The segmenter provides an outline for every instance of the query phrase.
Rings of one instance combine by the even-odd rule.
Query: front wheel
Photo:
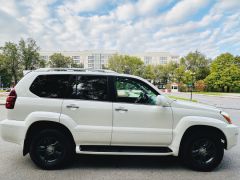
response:
[[[30,156],[34,163],[38,166],[44,169],[56,169],[61,167],[67,163],[71,159],[73,152],[73,146],[69,143],[72,142],[68,140],[68,138],[59,131],[54,129],[47,129],[42,131],[34,136],[30,146]]]
[[[210,171],[217,167],[220,163],[223,157],[224,151],[224,149],[220,139],[213,136],[197,136],[195,135],[185,141],[184,146],[182,150],[182,158],[186,165],[195,170],[202,171]]]

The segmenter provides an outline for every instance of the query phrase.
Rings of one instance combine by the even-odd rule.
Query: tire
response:
[[[51,170],[52,169],[58,169],[63,167],[67,164],[69,163],[73,156],[74,152],[74,147],[68,137],[59,131],[55,129],[47,129],[40,131],[40,133],[36,134],[33,138],[30,145],[30,156],[33,162],[39,167],[43,169]]]
[[[201,135],[200,133],[195,133],[197,134],[192,135],[186,139],[185,139],[181,148],[180,154],[181,158],[185,165],[194,170],[208,172],[206,171],[211,171],[217,167],[221,162],[223,157],[224,152],[224,148],[220,138],[210,133],[205,133],[205,135]]]

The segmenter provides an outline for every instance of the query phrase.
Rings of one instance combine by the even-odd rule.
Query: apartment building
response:
[[[172,54],[168,52],[147,52],[143,53],[134,54],[132,55],[138,57],[145,63],[143,64],[150,65],[161,65],[166,64],[172,61],[178,63],[180,59],[180,56]]]
[[[99,51],[58,51],[60,52],[54,51],[41,51],[40,54],[41,58],[47,61],[49,61],[50,56],[54,54],[55,53],[60,53],[64,55],[64,56],[68,56],[71,57],[76,64],[82,64],[84,68],[103,69],[101,68],[107,67],[108,63],[108,60],[115,54],[121,54],[116,51],[110,50],[106,51],[106,50],[102,51],[98,50]],[[180,57],[178,55],[174,55],[168,52],[147,52],[143,53],[129,54],[124,54],[122,55],[127,55],[139,57],[146,65],[155,65],[166,64],[170,62],[170,61],[179,62]]]

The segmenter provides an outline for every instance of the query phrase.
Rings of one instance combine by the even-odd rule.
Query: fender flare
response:
[[[173,138],[172,142],[169,147],[171,150],[172,148],[173,154],[174,156],[178,156],[180,147],[181,141],[186,131],[190,128],[196,126],[203,126],[216,128],[222,132],[225,135],[223,131],[221,129],[225,127],[226,127],[226,123],[218,119],[208,117],[192,116],[186,116],[181,119],[177,125],[173,130]]]

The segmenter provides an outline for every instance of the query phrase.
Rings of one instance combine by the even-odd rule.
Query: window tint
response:
[[[30,88],[30,91],[36,95],[41,97],[56,98],[66,98],[68,95],[68,84],[70,76],[71,75],[40,75],[35,79]]]
[[[146,104],[155,105],[156,103],[156,98],[158,94],[150,87],[146,84],[140,81],[129,78],[127,78],[117,77],[116,80],[115,84],[116,90],[116,101],[119,102],[133,103],[140,104]]]
[[[108,87],[107,84],[107,77],[103,76],[77,76],[76,79],[76,81],[70,85],[70,89],[71,93],[70,98],[75,99],[92,100],[105,101],[108,99],[107,92]]]

